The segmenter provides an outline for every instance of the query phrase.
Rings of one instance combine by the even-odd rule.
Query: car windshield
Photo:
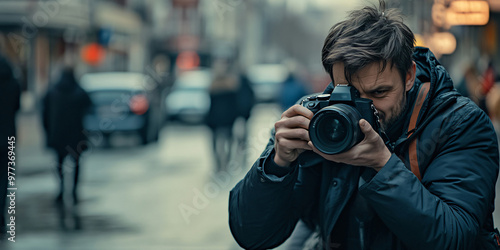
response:
[[[250,81],[255,84],[277,84],[281,83],[286,79],[287,75],[286,68],[281,65],[255,65],[250,67],[248,71],[248,76]]]
[[[207,70],[201,70],[197,71],[194,71],[186,72],[180,75],[175,84],[175,88],[178,89],[187,90],[189,91],[204,90],[208,89],[211,83],[211,73]]]

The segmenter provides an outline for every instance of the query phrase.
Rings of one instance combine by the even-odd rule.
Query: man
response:
[[[74,160],[75,166],[74,170],[72,196],[74,204],[78,203],[77,189],[79,177],[79,162],[81,153],[87,149],[87,139],[83,133],[83,118],[91,105],[91,101],[88,95],[79,85],[75,78],[73,68],[66,68],[63,71],[60,79],[47,93],[43,100],[43,109],[42,113],[43,123],[46,134],[47,146],[54,149],[57,152],[58,164],[57,168],[59,177],[59,193],[55,201],[59,203],[63,202],[64,186],[64,174],[63,167],[64,159],[69,155]]]
[[[6,234],[6,224],[8,223],[6,220],[6,203],[8,183],[8,177],[9,167],[15,168],[15,161],[9,161],[9,151],[15,152],[15,138],[16,134],[15,117],[20,107],[20,97],[21,91],[18,83],[14,76],[12,67],[4,56],[0,56],[0,147],[0,227],[0,242]]]
[[[333,156],[319,152],[310,141],[307,129],[314,113],[302,106],[296,105],[284,112],[265,150],[246,176],[230,193],[229,210],[229,223],[233,235],[242,248],[263,249],[276,247],[289,238],[299,218],[316,227],[320,235],[320,248],[333,249],[496,249],[500,242],[493,225],[492,213],[494,209],[495,185],[498,173],[499,157],[495,132],[487,115],[468,99],[459,95],[454,89],[450,76],[427,48],[413,48],[414,36],[395,10],[386,10],[382,0],[379,9],[368,7],[352,12],[348,19],[333,26],[325,41],[322,56],[323,65],[333,81],[324,92],[330,94],[335,84],[347,84],[357,89],[362,97],[372,100],[379,113],[381,126],[387,135],[388,143],[362,118],[359,123],[365,139],[347,151]]]

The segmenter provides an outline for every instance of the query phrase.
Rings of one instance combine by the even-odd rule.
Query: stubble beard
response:
[[[381,120],[381,124],[380,124],[383,131],[386,131],[392,127],[399,118],[403,115],[403,111],[405,110],[406,102],[406,92],[403,92],[402,99],[398,106],[391,112],[391,116],[387,121],[385,114],[383,114],[380,120]]]

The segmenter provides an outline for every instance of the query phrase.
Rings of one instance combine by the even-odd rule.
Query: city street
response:
[[[54,200],[58,190],[54,154],[43,147],[43,137],[38,134],[41,129],[35,116],[21,116],[19,122],[17,158],[16,231],[16,242],[5,242],[1,249],[239,249],[229,232],[227,211],[228,193],[237,181],[242,178],[267,142],[270,128],[280,114],[277,106],[256,106],[250,121],[249,149],[237,153],[239,160],[244,153],[248,156],[248,162],[233,161],[228,169],[217,175],[213,174],[213,158],[211,154],[211,137],[209,129],[202,126],[168,125],[162,131],[159,143],[146,146],[135,146],[137,138],[130,136],[116,136],[111,143],[123,145],[116,148],[105,149],[95,147],[86,152],[81,162],[80,204],[72,206],[71,195],[65,197],[67,205],[63,208],[56,206]],[[71,175],[71,163],[65,169],[66,175]]]
[[[202,126],[168,125],[162,131],[159,143],[143,147],[135,145],[138,139],[130,136],[116,136],[112,142],[119,147],[107,149],[92,147],[83,157],[81,170],[80,203],[73,207],[70,196],[66,197],[66,205],[62,207],[56,205],[54,199],[57,193],[57,179],[53,153],[43,148],[43,136],[36,116],[23,114],[19,118],[16,179],[16,242],[4,241],[0,249],[157,249],[240,249],[231,236],[227,221],[228,192],[241,179],[267,143],[269,130],[280,115],[279,107],[266,104],[256,106],[249,121],[249,145],[246,151],[238,151],[227,170],[215,176],[211,144],[210,130]],[[498,210],[495,214],[495,226],[500,225]],[[66,174],[71,175],[70,163],[65,169]],[[500,208],[500,203],[497,197],[495,206]]]
[[[418,195],[448,205],[450,209],[429,209],[425,202],[406,203],[394,206],[400,212],[408,203],[420,211],[410,219],[435,218],[440,212],[445,221],[432,226],[463,232],[474,230],[468,214],[478,221],[495,194],[494,226],[500,229],[500,186],[498,179],[494,190],[491,153],[494,136],[485,116],[456,95],[455,90],[485,111],[500,136],[500,0],[454,1],[353,0],[349,1],[310,0],[213,1],[193,0],[95,0],[73,1],[49,0],[0,0],[0,141],[7,149],[9,171],[7,181],[3,172],[2,190],[7,185],[6,219],[7,235],[0,234],[0,250],[201,249],[241,250],[231,234],[228,221],[228,193],[245,175],[262,152],[282,111],[306,95],[321,92],[331,83],[349,84],[349,90],[332,93],[330,103],[350,104],[348,97],[355,97],[356,108],[367,120],[380,118],[389,137],[404,147],[400,156],[419,168],[425,183],[408,182],[423,192]],[[336,236],[327,245],[350,246],[353,227],[347,222],[356,216],[361,245],[379,245],[379,239],[390,239],[390,234],[378,229],[380,220],[387,224],[393,217],[358,216],[360,211],[367,211],[365,200],[343,196],[351,183],[343,184],[343,164],[330,164],[341,171],[332,178],[323,173],[323,184],[331,182],[330,189],[322,187],[318,195],[325,194],[321,204],[337,206],[339,200],[355,212],[335,211],[342,215],[333,232],[344,230],[346,237]],[[358,134],[340,119],[322,116],[316,124],[322,138],[347,146],[349,141],[338,142],[339,138],[356,139]],[[89,147],[80,157],[78,199],[72,195],[75,165],[69,156],[63,164],[65,197],[59,196],[61,172],[57,162],[67,150],[80,151],[84,145]],[[358,165],[380,166],[376,158],[387,159],[389,154],[380,141],[367,140]],[[281,154],[297,137],[296,121],[283,122]],[[394,202],[402,191],[400,185],[390,185],[387,202]],[[324,225],[329,223],[331,209],[323,209]],[[397,75],[403,76],[403,88],[395,87]],[[381,241],[394,247],[402,242],[394,239]],[[362,169],[363,177],[353,176],[362,184],[369,172]],[[412,142],[397,140],[398,134],[411,137]],[[335,124],[329,127],[319,123],[325,118]],[[229,126],[233,126],[233,144],[229,143]],[[438,239],[441,233],[431,229],[432,239]],[[319,105],[311,103],[310,109],[324,106],[324,99]],[[456,220],[448,219],[450,214],[464,217]],[[422,222],[411,220],[408,229]],[[277,250],[286,250],[290,245],[284,243]],[[370,237],[369,231],[377,231],[377,237]],[[413,112],[407,116],[397,116],[401,112]],[[373,104],[356,98],[367,97]],[[248,201],[248,196],[240,196],[240,201]],[[480,223],[484,230],[491,223]]]

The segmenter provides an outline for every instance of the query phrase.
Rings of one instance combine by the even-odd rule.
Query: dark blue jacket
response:
[[[43,99],[42,116],[43,127],[46,133],[47,146],[59,152],[76,152],[78,155],[87,149],[87,138],[84,132],[83,121],[85,115],[92,104],[89,95],[81,88],[76,80],[72,69],[65,69],[62,74],[60,80],[52,87],[48,91]]]
[[[431,82],[430,92],[423,104],[415,131],[407,140],[404,134],[395,146],[394,153],[383,169],[364,183],[360,183],[360,174],[366,168],[348,166],[327,161],[311,152],[303,153],[291,166],[289,173],[281,177],[267,173],[264,168],[274,153],[274,137],[271,138],[265,150],[244,178],[230,191],[229,210],[229,222],[232,234],[241,247],[252,249],[264,249],[276,247],[289,237],[299,218],[305,218],[319,227],[323,239],[327,239],[344,211],[349,209],[348,202],[355,193],[364,199],[379,221],[370,226],[379,234],[368,239],[365,245],[370,249],[493,249],[494,236],[492,213],[494,209],[495,187],[499,164],[497,137],[488,116],[469,99],[461,96],[455,91],[449,75],[427,48],[416,48],[413,59],[418,64],[415,85],[408,95],[415,95],[415,91],[422,82]],[[408,157],[408,143],[417,138],[417,152],[421,181],[409,170]],[[407,115],[409,120],[411,109]]]

